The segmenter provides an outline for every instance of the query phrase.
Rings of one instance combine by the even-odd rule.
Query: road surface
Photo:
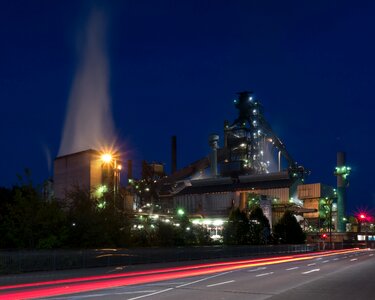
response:
[[[143,299],[195,299],[252,299],[256,300],[265,299],[280,300],[341,299],[375,299],[375,250],[350,250],[345,252],[335,251],[330,251],[319,253],[282,256],[270,258],[242,260],[227,262],[204,263],[170,268],[166,268],[66,279],[10,285],[0,287],[0,299],[30,299],[34,298],[43,299],[126,299],[130,300]]]

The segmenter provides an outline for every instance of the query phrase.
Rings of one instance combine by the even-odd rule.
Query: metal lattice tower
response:
[[[238,92],[239,98],[234,100],[235,105],[238,110],[238,117],[231,125],[226,121],[224,125],[224,142],[225,146],[229,151],[228,157],[226,162],[228,166],[223,168],[225,172],[229,173],[229,170],[236,170],[236,173],[243,174],[262,174],[269,173],[270,161],[266,154],[270,151],[275,148],[279,151],[279,161],[282,154],[288,164],[288,168],[294,178],[304,174],[304,169],[297,164],[286,150],[284,145],[279,138],[275,135],[263,114],[263,109],[259,101],[255,100],[251,92]],[[280,170],[280,161],[279,163],[279,172]]]

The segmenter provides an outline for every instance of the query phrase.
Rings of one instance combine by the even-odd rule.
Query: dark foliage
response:
[[[281,243],[288,244],[301,244],[305,242],[306,236],[301,227],[294,216],[291,211],[286,211],[282,217],[276,225],[275,224],[274,230],[275,240]]]

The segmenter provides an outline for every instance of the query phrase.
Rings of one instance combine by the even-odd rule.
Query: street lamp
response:
[[[367,216],[365,213],[360,213],[358,216],[358,222],[360,226],[360,233],[362,233],[362,227],[365,222],[366,222],[368,217]],[[367,247],[367,224],[365,224],[365,239],[366,249]]]
[[[113,186],[114,202],[114,208],[115,206],[116,196],[118,193],[120,181],[120,172],[122,168],[122,166],[117,160],[115,155],[109,152],[105,152],[101,154],[100,158],[103,164],[103,168],[106,167],[108,179],[107,180],[107,184],[110,185],[111,183],[111,178],[113,175],[113,183],[112,181]]]

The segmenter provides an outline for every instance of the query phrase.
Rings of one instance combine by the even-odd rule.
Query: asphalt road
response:
[[[141,299],[195,299],[255,299],[289,300],[330,299],[375,299],[375,251],[365,251],[309,257],[285,259],[272,261],[267,260],[249,264],[227,265],[206,273],[211,267],[202,267],[206,274],[191,276],[182,275],[172,276],[174,274],[180,274],[181,270],[171,270],[158,273],[151,272],[147,275],[138,274],[130,277],[132,280],[144,278],[145,283],[139,284],[132,283],[124,285],[116,283],[114,287],[95,290],[61,296],[48,297],[43,299],[124,299],[132,300]],[[202,268],[195,268],[187,272],[198,272]],[[67,283],[65,287],[75,284]],[[166,274],[172,274],[170,279]],[[104,283],[98,279],[96,282]],[[23,290],[20,288],[15,291]]]

